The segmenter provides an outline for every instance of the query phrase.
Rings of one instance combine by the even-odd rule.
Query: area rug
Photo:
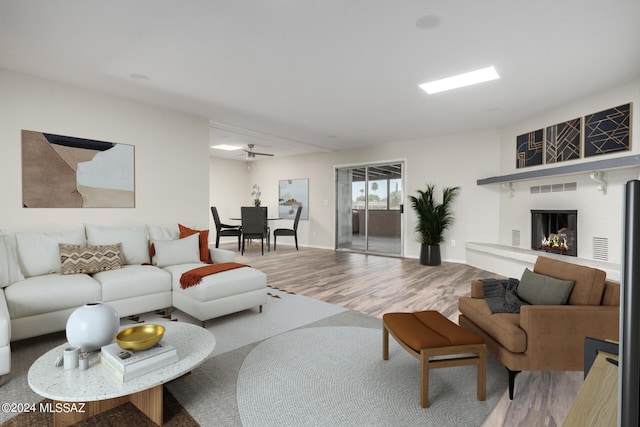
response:
[[[419,363],[404,350],[390,341],[390,359],[384,362],[381,356],[381,330],[377,328],[348,327],[312,327],[291,331],[265,341],[254,348],[245,359],[239,372],[237,398],[242,425],[246,427],[285,426],[351,426],[355,425],[378,426],[478,426],[488,415],[504,392],[506,384],[504,370],[492,357],[489,362],[487,380],[487,401],[477,401],[476,390],[476,368],[472,366],[438,369],[430,371],[430,408],[424,409],[419,406]]]
[[[217,344],[213,356],[187,375],[165,385],[166,395],[175,397],[178,414],[187,416],[201,426],[284,425],[384,425],[369,422],[363,413],[374,408],[390,408],[396,416],[398,407],[406,408],[407,414],[385,425],[447,426],[445,420],[458,420],[462,412],[469,421],[456,425],[479,426],[495,405],[497,398],[507,390],[505,371],[494,361],[489,362],[487,373],[487,402],[478,402],[475,398],[475,371],[465,373],[465,367],[453,368],[456,372],[447,374],[447,369],[433,371],[431,378],[431,408],[419,409],[419,363],[390,339],[390,361],[381,361],[381,319],[304,297],[272,289],[268,301],[261,313],[254,309],[208,321],[206,327],[216,338]],[[35,359],[52,347],[65,342],[64,333],[56,333],[12,344],[12,372],[0,380],[0,391],[4,402],[38,402],[43,399],[31,391],[26,381],[28,368]],[[288,388],[297,383],[300,376],[325,389],[321,397],[309,397],[315,401],[337,395],[354,395],[353,399],[342,398],[340,414],[328,418],[299,405],[300,396]],[[53,425],[37,414],[0,414],[0,422],[11,422],[13,426]],[[107,416],[93,417],[91,425],[123,425],[113,420],[129,418],[131,411],[144,418],[132,405],[122,405]],[[123,319],[123,323],[141,321],[151,322],[159,317],[158,313],[146,313],[139,318]],[[174,320],[199,324],[196,320],[177,310],[170,314]],[[295,423],[290,414],[296,412],[296,408],[314,416]],[[436,375],[439,371],[459,380],[439,384]],[[312,372],[301,371],[305,359],[311,360]],[[308,343],[312,341],[320,348],[326,347],[325,353]],[[281,414],[289,414],[289,423],[285,422]],[[333,371],[341,375],[330,377],[327,373]],[[301,346],[316,354],[304,353]],[[468,383],[458,390],[460,381]],[[437,412],[445,421],[433,417]],[[400,375],[402,380],[392,380]],[[405,388],[395,388],[399,384]]]
[[[217,356],[248,345],[258,342],[286,331],[307,325],[348,310],[334,305],[290,293],[269,287],[267,301],[261,313],[256,309],[247,310],[207,321],[206,328],[216,337],[216,347],[213,353],[213,358],[206,362],[215,371],[220,362],[213,363]],[[35,360],[50,349],[66,342],[65,332],[58,332],[11,343],[12,371],[0,377],[0,395],[2,403],[20,403],[37,404],[43,398],[30,389],[27,380],[28,369]],[[160,320],[167,320],[164,312],[152,312],[121,319],[121,325],[134,324],[143,322],[150,323]],[[178,310],[172,310],[168,317],[172,320],[200,325],[200,321]],[[15,417],[16,413],[0,412],[0,425]],[[197,414],[207,414],[208,403],[204,402],[204,410],[197,405],[193,408],[186,407],[187,411],[195,410]],[[190,390],[186,390],[180,398],[173,393],[178,400],[191,404]],[[200,416],[197,422],[202,426],[212,425],[209,418]],[[237,413],[234,394],[232,406],[223,408],[223,412],[231,408],[232,412]],[[185,380],[181,379],[169,384],[177,388]],[[34,424],[28,421],[25,425],[53,425],[48,423],[40,424],[36,420]],[[198,367],[194,373],[204,370]],[[218,423],[214,425],[235,425]],[[29,416],[38,415],[33,413]]]

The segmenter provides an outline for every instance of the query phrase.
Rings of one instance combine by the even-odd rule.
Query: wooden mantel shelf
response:
[[[485,185],[489,184],[510,182],[548,177],[560,175],[568,175],[582,173],[592,171],[601,171],[605,170],[640,166],[640,155],[630,155],[632,156],[619,157],[593,161],[533,170],[506,175],[487,178],[477,180],[477,185]]]

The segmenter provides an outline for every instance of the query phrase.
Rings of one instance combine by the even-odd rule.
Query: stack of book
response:
[[[107,367],[123,382],[127,381],[178,361],[177,349],[171,345],[161,341],[161,342],[146,350],[134,352],[122,349],[116,342],[102,347],[100,355],[101,363]]]

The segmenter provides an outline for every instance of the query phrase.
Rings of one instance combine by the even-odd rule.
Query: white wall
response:
[[[596,190],[597,184],[589,178],[590,171],[583,174],[514,182],[515,194],[513,198],[509,198],[507,191],[501,188],[500,184],[491,184],[486,186],[500,193],[500,211],[499,244],[511,245],[512,230],[519,230],[521,234],[521,247],[529,249],[531,245],[530,209],[578,209],[578,258],[593,259],[593,237],[600,237],[609,239],[609,263],[620,263],[621,253],[623,186],[629,180],[639,178],[640,167],[627,169],[606,171],[604,176],[608,182],[608,189],[606,194]],[[640,153],[640,114],[632,112],[632,124],[631,151],[612,154],[523,169],[515,169],[516,136],[531,131],[630,102],[640,106],[640,78],[632,82],[575,102],[563,107],[512,125],[502,130],[501,137],[501,165],[499,173],[486,176],[504,175],[531,170],[552,168],[552,167],[632,155]],[[577,191],[569,192],[538,194],[530,194],[529,190],[531,186],[567,182],[577,182]]]
[[[435,183],[439,190],[444,186],[462,186],[461,194],[453,206],[457,222],[446,235],[447,242],[442,248],[442,256],[444,260],[465,261],[464,242],[468,240],[483,241],[496,238],[495,233],[498,228],[498,217],[495,212],[499,203],[499,194],[476,185],[477,178],[493,174],[499,166],[499,133],[495,131],[480,131],[475,133],[450,135],[422,140],[391,143],[359,149],[292,157],[261,159],[251,164],[251,169],[247,170],[248,178],[243,189],[229,185],[224,195],[215,193],[221,199],[236,199],[238,192],[244,198],[242,203],[251,204],[251,188],[254,183],[261,185],[263,205],[268,206],[270,212],[277,212],[278,202],[278,180],[309,178],[309,221],[300,221],[298,230],[300,245],[334,249],[335,236],[335,167],[389,161],[404,161],[406,166],[405,194],[416,195],[415,190],[424,188],[427,182]],[[404,256],[415,258],[419,257],[419,246],[414,235],[415,215],[405,197]],[[215,158],[212,162],[212,188],[218,174],[217,167],[221,162]],[[237,176],[238,170],[234,169],[233,178],[240,182],[241,178]],[[480,209],[482,206],[491,206],[496,209]],[[450,245],[451,239],[456,241],[456,247]],[[246,168],[245,162],[231,161],[242,165]],[[292,226],[283,222],[277,226]],[[235,208],[231,204],[229,213]]]
[[[216,207],[220,216],[221,222],[235,225],[240,223],[229,219],[232,217],[240,217],[240,206],[251,206],[250,195],[251,191],[246,191],[253,185],[249,183],[249,171],[245,162],[214,157],[209,157],[209,197],[210,205]],[[215,242],[215,226],[212,215],[209,215],[210,242]],[[237,241],[237,238],[229,237],[222,237],[221,242]]]
[[[209,209],[208,121],[203,118],[187,115],[109,95],[40,79],[22,74],[0,69],[0,177],[0,229],[19,231],[54,231],[78,228],[84,223],[119,226],[146,224],[175,225],[179,222],[195,228],[207,228]],[[21,129],[135,145],[135,208],[35,209],[22,209],[21,166]]]
[[[300,223],[299,233],[302,245],[333,248],[335,237],[335,167],[389,161],[406,161],[405,195],[413,194],[429,181],[441,186],[462,186],[462,192],[454,207],[457,221],[446,237],[442,258],[449,260],[465,260],[464,241],[511,244],[511,230],[521,230],[521,247],[529,247],[529,210],[554,207],[579,210],[580,243],[579,256],[589,258],[591,237],[610,238],[610,262],[619,262],[620,250],[622,186],[627,180],[638,178],[638,168],[605,173],[610,186],[607,194],[600,193],[585,175],[517,183],[515,197],[510,199],[500,185],[476,186],[477,179],[517,172],[514,160],[516,135],[628,102],[640,103],[640,79],[501,129],[449,135],[421,140],[396,142],[360,149],[293,157],[262,159],[251,164],[208,157],[208,123],[206,119],[0,69],[0,145],[2,152],[0,159],[0,228],[12,230],[63,230],[77,227],[83,223],[122,225],[150,223],[172,225],[178,222],[197,228],[213,227],[209,206],[218,205],[222,219],[239,214],[239,206],[251,204],[251,187],[255,182],[261,186],[263,203],[277,213],[278,180],[309,177],[310,219]],[[136,207],[131,209],[23,209],[21,191],[21,148],[20,133],[22,129],[47,132],[134,145],[136,160]],[[413,232],[415,216],[405,198],[404,255],[417,258],[420,249]],[[528,195],[529,186],[542,184],[576,181],[579,189],[574,193]],[[640,116],[633,114],[632,151],[609,156],[637,154]]]

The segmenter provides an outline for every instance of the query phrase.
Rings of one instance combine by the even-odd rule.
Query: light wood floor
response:
[[[381,318],[383,313],[394,311],[438,310],[456,323],[458,315],[457,302],[459,296],[469,295],[470,280],[476,278],[495,277],[495,275],[463,264],[445,263],[437,267],[421,266],[417,260],[375,256],[329,250],[302,248],[297,252],[293,246],[279,244],[277,252],[271,251],[261,255],[259,245],[253,244],[242,257],[238,252],[235,261],[246,263],[266,273],[269,285],[290,292],[320,300]],[[557,426],[561,425],[582,383],[582,372],[523,372],[517,377],[514,400],[510,402],[506,392],[483,426],[487,427],[500,426]],[[220,247],[231,250],[238,249],[234,244],[224,243]]]

